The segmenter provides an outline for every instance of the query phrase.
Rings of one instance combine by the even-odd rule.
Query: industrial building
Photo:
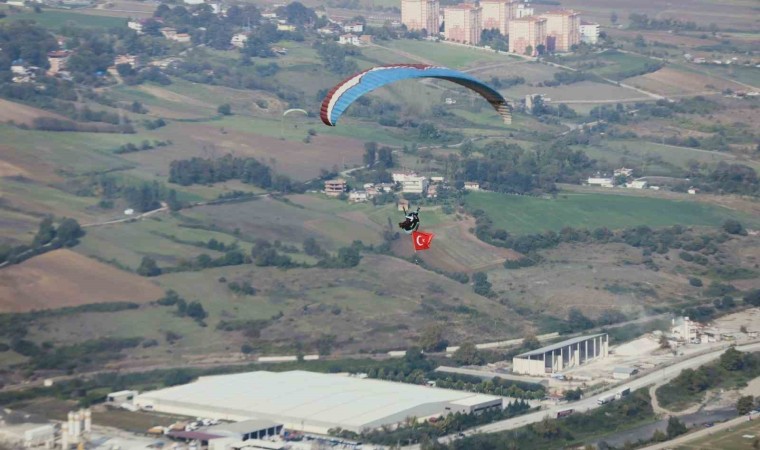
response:
[[[239,374],[203,377],[192,383],[144,393],[136,397],[135,404],[142,409],[195,417],[205,417],[231,421],[270,420],[292,430],[325,434],[331,427],[356,432],[378,428],[385,425],[393,426],[412,416],[421,419],[456,413],[472,413],[494,408],[503,408],[501,397],[340,375],[298,371],[280,372],[257,371]]]
[[[566,369],[584,364],[589,361],[607,357],[609,349],[609,339],[607,333],[578,337],[518,355],[513,358],[513,372],[519,374],[542,376],[562,371]]]

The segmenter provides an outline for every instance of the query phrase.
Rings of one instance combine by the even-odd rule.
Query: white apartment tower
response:
[[[546,12],[540,16],[546,19],[547,51],[554,52],[569,52],[573,46],[580,43],[580,17],[579,13],[571,10],[558,10]]]
[[[444,8],[445,25],[445,29],[444,33],[446,40],[468,44],[476,45],[480,43],[481,33],[482,29],[481,24],[482,9],[472,4],[460,4],[455,6]]]
[[[516,4],[509,0],[483,0],[479,2],[482,10],[482,30],[498,29],[501,34],[505,36],[509,34],[509,21],[514,18],[515,8]]]
[[[440,9],[438,0],[402,0],[401,5],[401,22],[406,26],[409,31],[417,31],[426,30],[428,35],[438,35],[440,27]]]

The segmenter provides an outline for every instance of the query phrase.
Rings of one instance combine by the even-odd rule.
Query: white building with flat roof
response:
[[[450,413],[471,413],[504,406],[502,397],[341,375],[298,371],[279,372],[257,371],[238,374],[202,377],[192,383],[144,393],[136,397],[135,404],[145,410],[196,417],[216,418],[220,420],[241,421],[255,419],[272,421],[281,424],[286,428],[324,434],[333,427],[355,432],[399,424],[409,417],[425,418],[446,415]]]

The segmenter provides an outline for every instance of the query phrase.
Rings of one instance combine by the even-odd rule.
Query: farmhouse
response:
[[[232,36],[230,43],[235,47],[239,48],[243,48],[248,39],[248,36],[244,33],[237,33]]]
[[[362,44],[360,39],[356,36],[351,34],[344,34],[339,37],[339,39],[338,43],[342,45],[350,45],[359,46]]]
[[[369,198],[369,196],[368,191],[353,191],[349,193],[349,201],[355,203],[363,202],[367,202]]]
[[[611,188],[614,187],[613,179],[606,177],[589,177],[586,183],[590,186],[598,186]]]
[[[465,182],[464,185],[464,189],[467,190],[478,191],[480,190],[480,186],[478,182]]]
[[[347,188],[346,180],[342,179],[333,180],[325,181],[325,191],[324,189],[325,194],[329,196],[336,197],[346,192]]]
[[[626,188],[639,189],[643,189],[647,188],[647,181],[643,180],[635,180],[625,184]]]
[[[350,23],[348,24],[344,24],[343,27],[343,31],[347,33],[362,33],[364,29],[364,25],[361,23]]]

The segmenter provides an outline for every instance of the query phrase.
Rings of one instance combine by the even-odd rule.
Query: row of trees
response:
[[[13,246],[6,244],[0,244],[0,264],[7,262],[11,264],[16,264],[34,256],[52,250],[64,247],[71,247],[79,243],[79,238],[85,235],[84,231],[76,220],[68,218],[64,219],[56,226],[52,217],[46,217],[41,221],[37,232],[31,244]]]
[[[285,193],[294,192],[302,192],[306,189],[299,183],[293,181],[285,175],[275,175],[270,167],[253,158],[248,158],[235,157],[230,154],[214,159],[207,159],[196,157],[186,160],[174,160],[170,164],[169,182],[185,186],[196,184],[209,184],[236,179],[265,189],[270,189]]]

